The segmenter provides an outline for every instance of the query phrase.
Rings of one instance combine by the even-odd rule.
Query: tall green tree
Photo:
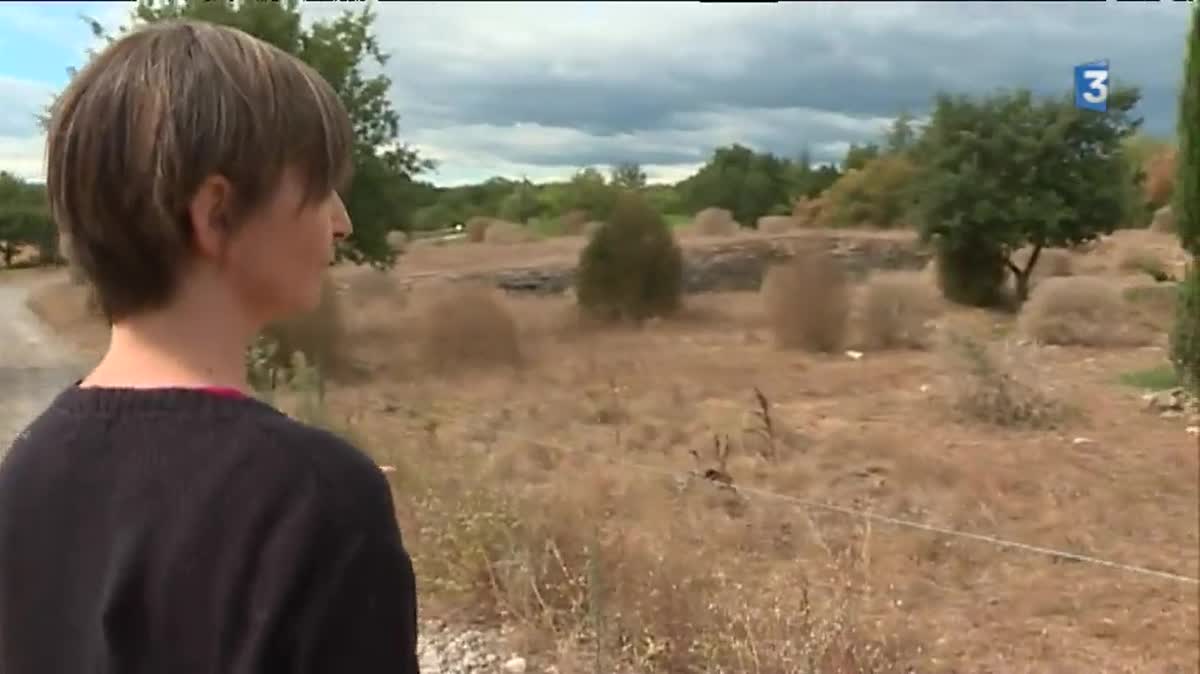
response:
[[[912,153],[919,171],[914,183],[915,215],[925,238],[941,240],[944,250],[980,255],[980,249],[990,250],[996,264],[1007,267],[1016,278],[1018,300],[1027,299],[1031,274],[1044,247],[1075,245],[1111,232],[1130,214],[1127,162],[1124,140],[1138,129],[1142,121],[1131,114],[1141,94],[1134,88],[1113,88],[1106,113],[1077,110],[1067,95],[1035,100],[1029,91],[1004,92],[980,99],[939,95],[931,120]],[[1023,267],[1017,263],[1013,253],[1028,245],[1034,250]]]
[[[132,11],[132,26],[121,26],[114,35],[93,19],[87,19],[97,37],[109,42],[133,27],[148,22],[182,18],[200,20],[238,28],[300,58],[320,73],[334,88],[349,112],[355,135],[353,182],[343,197],[355,228],[338,252],[342,258],[358,263],[390,267],[395,255],[385,238],[390,230],[411,228],[414,211],[428,203],[428,190],[413,179],[435,165],[399,139],[399,115],[388,96],[391,82],[381,71],[388,58],[380,46],[374,30],[375,15],[370,6],[344,12],[333,18],[314,21],[307,28],[302,23],[300,0],[214,2],[207,0],[183,0],[167,2],[140,0]]]
[[[1200,177],[1200,7],[1192,11],[1191,29],[1187,38],[1186,57],[1179,107],[1178,124],[1178,148],[1173,204],[1177,231],[1183,246],[1192,256],[1187,276],[1181,285],[1177,304],[1176,323],[1171,336],[1171,357],[1182,379],[1195,393],[1200,394],[1200,265],[1196,262],[1200,253]]]

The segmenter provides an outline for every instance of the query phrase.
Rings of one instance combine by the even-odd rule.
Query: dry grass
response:
[[[484,234],[484,243],[505,245],[529,243],[537,240],[537,235],[527,227],[519,224],[501,220],[493,220],[487,227]]]
[[[730,211],[718,208],[708,208],[696,213],[689,231],[694,234],[702,236],[731,236],[739,233],[741,228],[739,223],[734,220]]]
[[[1097,277],[1080,276],[1068,278],[1049,279],[1036,288],[1021,312],[1019,328],[1023,334],[1044,344],[1102,347],[1125,346],[1143,344],[1148,341],[1147,336],[1132,323],[1133,313],[1121,294],[1120,288],[1110,281]]]
[[[848,331],[851,305],[847,276],[840,262],[826,252],[814,250],[800,255],[787,263],[772,266],[766,274],[762,289],[764,307],[777,343],[781,348],[801,348],[821,352],[835,352],[844,346]]]
[[[575,209],[563,214],[559,219],[560,227],[562,234],[572,236],[577,236],[585,233],[585,228],[590,219],[588,212],[580,209]]]
[[[1174,234],[1176,230],[1176,225],[1174,213],[1169,206],[1165,206],[1156,210],[1149,226],[1150,231],[1165,234]]]
[[[346,274],[347,350],[372,376],[330,389],[329,414],[391,471],[398,517],[414,557],[429,617],[503,622],[524,636],[512,646],[538,671],[670,674],[677,672],[923,672],[1193,672],[1200,645],[1200,611],[1193,586],[808,508],[752,494],[745,487],[1193,576],[1200,570],[1200,456],[1182,436],[1179,422],[1144,413],[1136,394],[1114,383],[1117,374],[1160,365],[1163,353],[1141,349],[1021,346],[999,338],[1013,327],[1007,315],[953,307],[938,322],[940,332],[969,333],[986,352],[991,374],[982,376],[971,357],[936,350],[869,353],[860,361],[772,349],[761,298],[753,293],[716,293],[690,298],[687,319],[652,322],[640,329],[580,329],[567,298],[494,296],[513,318],[527,366],[474,369],[457,378],[421,367],[432,284]],[[559,254],[564,242],[544,242],[525,247],[463,246],[436,259],[464,267]],[[714,436],[728,438],[725,468],[733,490],[692,474],[713,458]],[[1087,261],[1107,265],[1109,251]]]
[[[757,231],[766,234],[779,234],[786,233],[797,228],[796,220],[791,216],[763,216],[758,219],[757,224]]]
[[[1144,247],[1129,247],[1122,250],[1119,262],[1119,267],[1122,271],[1145,274],[1158,281],[1164,280],[1169,277],[1166,260],[1154,250]]]
[[[475,216],[468,219],[464,224],[464,228],[467,241],[474,243],[482,243],[485,239],[486,233],[494,220],[493,218],[482,216]]]
[[[445,372],[454,369],[505,366],[515,367],[522,364],[523,357],[514,320],[502,302],[498,301],[495,292],[489,289],[465,285],[446,289],[425,307],[420,321],[423,332],[421,339],[421,353],[426,364],[438,371]]]
[[[944,304],[936,289],[919,273],[887,273],[873,276],[866,285],[860,321],[864,344],[870,348],[924,348],[929,345],[932,335],[932,324],[943,312]]]

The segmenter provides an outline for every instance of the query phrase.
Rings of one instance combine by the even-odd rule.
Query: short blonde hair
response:
[[[47,139],[47,186],[51,212],[69,246],[71,258],[94,287],[102,310],[111,322],[165,305],[174,295],[181,267],[189,261],[193,239],[188,209],[195,192],[207,177],[221,174],[235,188],[229,227],[274,194],[286,168],[298,172],[308,202],[324,198],[350,178],[354,136],[347,112],[332,87],[313,68],[277,48],[236,29],[195,21],[149,23],[115,41],[78,72],[52,108]]]

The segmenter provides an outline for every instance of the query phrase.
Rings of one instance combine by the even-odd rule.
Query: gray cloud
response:
[[[518,163],[537,165],[605,164],[623,160],[670,164],[700,161],[716,145],[737,140],[791,155],[805,145],[829,150],[874,137],[886,119],[905,109],[921,113],[937,92],[983,93],[999,88],[1027,87],[1044,94],[1069,92],[1072,65],[1099,58],[1110,58],[1114,82],[1140,85],[1147,129],[1160,134],[1172,131],[1187,18],[1186,4],[980,3],[876,4],[800,3],[761,6],[661,5],[530,6],[490,6],[481,13],[464,6],[381,5],[381,41],[395,54],[387,67],[408,133],[418,140],[434,134],[447,144],[455,134]],[[529,137],[518,125],[578,131],[573,143],[523,144],[504,140]],[[470,138],[470,129],[487,128],[490,140]]]
[[[456,184],[496,175],[561,176],[579,166],[637,160],[662,179],[684,176],[717,146],[737,142],[793,156],[807,146],[818,160],[837,159],[849,143],[875,139],[901,109],[920,114],[939,90],[978,94],[1001,88],[1029,87],[1043,94],[1069,92],[1072,65],[1100,58],[1110,58],[1114,82],[1140,85],[1147,129],[1160,134],[1173,130],[1189,3],[848,3],[723,4],[578,2],[557,4],[447,3],[382,3],[376,6],[378,36],[391,57],[385,67],[402,120],[402,137],[442,163],[436,181]],[[26,174],[40,164],[40,140],[32,115],[45,101],[51,87],[0,77],[0,97],[9,102],[0,119],[0,167],[20,165]],[[345,3],[314,3],[303,6],[309,19],[341,11]],[[64,50],[64,68],[78,59],[78,47]],[[114,26],[121,17],[114,12],[104,18]]]

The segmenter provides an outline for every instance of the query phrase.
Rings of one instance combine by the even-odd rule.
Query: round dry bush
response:
[[[871,278],[866,287],[861,317],[861,329],[864,340],[871,348],[925,348],[929,346],[933,331],[933,321],[943,313],[944,305],[934,286],[924,279],[921,273],[890,272],[877,275]]]
[[[583,235],[589,238],[593,237],[599,230],[605,226],[605,223],[601,221],[590,221],[585,223],[582,229]]]
[[[796,228],[796,222],[794,218],[790,216],[762,216],[757,221],[757,230],[762,233],[767,234],[780,234],[788,232]]]
[[[694,233],[703,236],[731,236],[740,232],[740,225],[734,220],[731,212],[725,209],[717,208],[707,208],[694,215],[693,228]]]
[[[850,310],[850,290],[842,263],[826,251],[810,251],[799,254],[788,263],[773,265],[768,269],[762,288],[765,312],[778,346],[782,348],[800,348],[821,352],[835,352],[844,346],[848,330]]]
[[[1176,229],[1176,224],[1174,215],[1170,206],[1164,206],[1155,211],[1154,215],[1149,227],[1150,231],[1169,234],[1175,233]]]
[[[466,367],[519,366],[523,360],[516,323],[511,313],[494,290],[472,285],[464,285],[445,289],[425,307],[419,344],[421,357],[435,371]]]
[[[559,221],[562,234],[570,236],[577,236],[585,233],[585,227],[589,220],[589,215],[587,211],[580,209],[573,209],[560,216]]]
[[[519,224],[501,220],[493,220],[484,233],[484,242],[491,244],[501,244],[506,245],[528,243],[537,239],[536,235],[529,229]]]
[[[294,353],[299,352],[304,355],[306,362],[318,366],[327,374],[334,375],[349,362],[344,352],[345,336],[340,300],[337,289],[331,278],[326,276],[322,284],[321,300],[316,310],[285,321],[280,321],[264,328],[264,335],[279,344],[272,365],[283,368],[289,367]]]
[[[400,253],[404,252],[409,241],[409,237],[407,233],[403,231],[397,230],[388,233],[386,237],[386,241],[389,247],[393,252]]]
[[[1141,247],[1132,247],[1122,250],[1118,266],[1122,271],[1145,274],[1158,281],[1167,280],[1170,276],[1167,267],[1167,263],[1162,256],[1152,249]]]
[[[467,241],[474,243],[484,242],[486,233],[494,219],[483,216],[475,216],[468,219],[464,225]]]
[[[1048,279],[1034,289],[1030,299],[1022,308],[1017,325],[1021,333],[1043,344],[1089,346],[1098,347],[1139,345],[1146,342],[1146,334],[1133,323],[1134,314],[1127,305],[1118,287],[1098,277],[1079,276]]]

